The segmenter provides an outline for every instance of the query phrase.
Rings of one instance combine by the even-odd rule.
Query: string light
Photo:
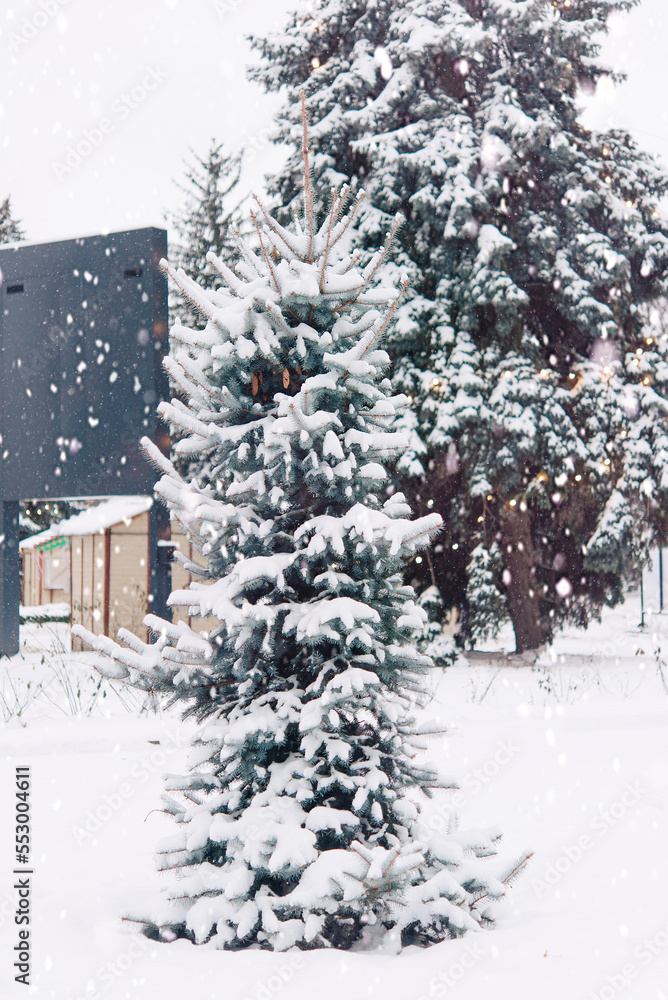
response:
[[[314,70],[320,67],[320,61],[318,57],[313,57],[311,61],[311,64]]]

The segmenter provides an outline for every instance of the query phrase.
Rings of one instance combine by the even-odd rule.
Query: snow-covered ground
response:
[[[363,1000],[370,998],[494,1000],[664,1000],[668,995],[668,678],[668,616],[650,615],[645,632],[639,632],[640,602],[633,596],[620,611],[606,613],[603,623],[585,633],[569,632],[532,667],[498,654],[475,655],[468,664],[432,674],[428,715],[442,720],[448,734],[433,743],[429,756],[460,781],[460,792],[437,792],[424,818],[424,835],[442,827],[455,798],[463,826],[499,826],[505,831],[503,853],[510,859],[527,845],[536,851],[531,867],[499,909],[497,927],[425,950],[410,948],[400,954],[319,952],[274,954],[257,951],[225,953],[183,942],[154,945],[119,920],[123,914],[138,914],[162,884],[152,865],[155,844],[171,827],[158,811],[162,774],[182,771],[190,728],[172,716],[147,713],[123,691],[89,679],[87,654],[70,655],[66,625],[24,626],[21,656],[0,661],[0,693],[5,726],[0,734],[0,998],[30,995],[57,1000],[183,1000],[271,1000],[275,997]],[[14,768],[27,765],[32,771],[32,988],[14,983],[12,951],[19,938],[14,921]]]

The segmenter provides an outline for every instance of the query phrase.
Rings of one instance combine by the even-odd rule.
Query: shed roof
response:
[[[61,521],[42,532],[24,539],[20,544],[21,549],[40,548],[57,539],[69,537],[96,534],[122,522],[128,523],[133,518],[149,510],[153,502],[152,497],[140,496],[120,496],[108,500]]]

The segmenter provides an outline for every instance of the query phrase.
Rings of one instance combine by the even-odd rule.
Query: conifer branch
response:
[[[319,282],[319,292],[322,293],[326,269],[328,261],[332,228],[336,206],[337,199],[335,195],[332,199],[332,203],[327,230],[326,242]]]
[[[258,223],[255,215],[251,210],[250,215],[256,230],[264,258],[267,265],[277,292],[280,296],[280,289],[272,264],[266,251]]]
[[[243,288],[243,283],[234,273],[211,249],[206,256],[207,261],[212,265],[214,269],[225,282],[234,294],[241,295]]]
[[[388,235],[384,246],[381,252],[374,258],[363,272],[364,280],[368,283],[377,272],[388,256],[390,249],[399,230],[406,220],[402,214],[396,214],[393,227],[391,231]]]
[[[160,262],[161,269],[165,271],[185,296],[207,319],[212,321],[220,329],[222,329],[216,320],[214,315],[215,311],[213,306],[209,299],[202,292],[198,285],[188,277],[186,273],[181,269],[176,270],[163,258]]]
[[[534,851],[525,851],[522,855],[506,874],[500,877],[502,884],[512,886],[523,873],[533,856]]]
[[[289,239],[290,234],[273,219],[266,210],[263,204],[257,196],[253,194],[253,199],[257,204],[264,217],[267,226],[284,245],[293,256],[306,263],[306,258],[303,257],[291,243]]]
[[[313,193],[311,185],[309,161],[308,132],[308,125],[305,90],[301,90],[300,94],[303,131],[302,150],[304,169],[304,198],[305,220],[308,227],[309,241],[308,261],[312,263],[313,257],[314,229],[313,202]]]
[[[401,288],[399,294],[390,307],[383,322],[371,341],[360,355],[362,359],[364,356],[383,334],[387,327],[409,283],[409,279],[406,279]]]
[[[279,325],[282,331],[292,338],[295,338],[295,330],[287,325],[284,320],[280,308],[275,304],[267,301],[266,306],[267,310],[271,316]]]
[[[362,287],[357,291],[357,295],[355,298],[349,299],[345,301],[338,306],[332,308],[331,312],[336,313],[341,311],[352,305],[354,305],[358,298],[360,293],[364,290],[364,286],[360,286]]]
[[[414,542],[418,539],[426,535],[429,537],[443,529],[443,522],[439,515],[435,515],[439,518],[439,524],[435,524],[422,528],[413,534],[407,535],[402,539],[402,546],[409,542]],[[433,517],[434,515],[426,515],[429,517]]]
[[[199,374],[192,370],[192,366],[179,357],[168,357],[165,360],[164,364],[170,375],[175,375],[175,369],[180,368],[187,377],[190,394],[193,395],[192,390],[192,386],[197,386],[205,394],[204,399],[206,403],[206,395],[214,400],[217,394],[216,388],[207,380],[203,381]],[[184,381],[178,378],[179,384],[184,385]]]
[[[196,544],[197,549],[201,553],[206,540],[191,526],[186,523],[179,514],[172,506],[173,501],[170,500],[171,515],[179,524],[182,528],[185,534],[191,537]],[[185,505],[182,509],[185,510]]]
[[[363,257],[361,250],[353,256],[348,264],[340,273],[345,274],[351,270],[357,267]]]
[[[234,243],[242,259],[251,269],[256,276],[262,273],[261,261],[252,249],[248,245],[246,241],[241,236],[238,230],[235,230],[232,235]]]
[[[332,248],[335,247],[351,225],[363,201],[365,200],[366,194],[364,190],[360,190],[352,209],[340,225],[336,227],[337,232],[332,242]]]
[[[161,415],[165,415],[169,414],[168,418],[171,423],[192,434],[195,434],[201,438],[203,443],[201,447],[205,447],[213,442],[213,438],[210,434],[202,433],[202,429],[206,430],[203,424],[194,417],[190,420],[187,415],[179,411],[174,412],[174,408],[168,409],[169,404],[166,404],[160,408]]]
[[[175,468],[171,461],[163,454],[150,438],[143,436],[140,440],[140,445],[154,465],[164,473],[180,482],[183,482],[182,478]]]

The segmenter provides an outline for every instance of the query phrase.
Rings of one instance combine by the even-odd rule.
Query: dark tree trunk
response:
[[[549,637],[549,624],[541,619],[541,608],[536,577],[535,553],[531,535],[529,513],[519,507],[505,511],[501,521],[504,577],[508,607],[515,634],[517,654],[534,649],[545,643]]]

